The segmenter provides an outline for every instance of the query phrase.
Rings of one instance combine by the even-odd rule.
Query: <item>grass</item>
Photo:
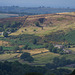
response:
[[[18,53],[14,53],[12,54],[0,54],[0,60],[6,60],[11,59],[18,55]]]
[[[75,59],[75,55],[70,54],[62,55],[49,52],[45,53],[44,53],[36,55],[33,56],[34,60],[34,62],[35,64],[44,65],[48,63],[52,63],[53,62],[53,58],[58,57],[58,58],[65,57],[67,59],[69,59],[74,61]]]
[[[13,35],[26,34],[32,34],[40,36],[41,34],[41,36],[44,35],[48,34],[53,30],[57,28],[55,27],[44,27],[43,31],[40,27],[35,27],[29,26],[31,27],[26,27],[20,28],[17,32],[10,34]],[[27,31],[24,30],[27,29]],[[35,30],[37,31],[34,31]]]
[[[67,18],[59,17],[61,18],[57,18],[57,21],[67,20],[65,19]]]
[[[48,63],[52,63],[53,62],[53,58],[57,57],[60,58],[65,57],[67,59],[73,60],[74,62],[75,58],[75,55],[73,54],[68,54],[62,55],[50,52],[48,52],[50,51],[44,48],[42,48],[40,49],[26,50],[22,50],[23,52],[27,52],[31,54],[31,55],[34,59],[34,62],[32,63],[31,64],[43,66]],[[19,59],[22,53],[12,53],[10,54],[0,54],[0,58],[1,62],[3,60],[13,61],[17,60],[21,62],[21,63],[25,63],[25,61],[24,61],[20,59]]]
[[[15,48],[13,47],[4,47],[3,45],[3,50],[13,50]]]
[[[45,53],[44,53],[36,55],[33,56],[34,60],[34,63],[44,64],[48,63],[52,63],[53,58],[55,57],[59,57],[61,55],[49,52]]]
[[[31,54],[33,56],[40,54],[47,52],[48,52],[50,51],[44,48],[40,48],[42,49],[38,49],[28,50],[22,50],[23,52],[27,52]]]
[[[67,69],[73,71],[75,68],[69,67],[60,67],[57,69]]]
[[[73,30],[69,32],[65,35],[65,38],[69,43],[74,44],[75,44],[75,30]]]
[[[74,52],[75,52],[75,48],[67,48],[70,50]]]
[[[64,54],[66,55],[62,55],[58,58],[65,57],[66,59],[75,60],[75,54]]]
[[[36,35],[41,36],[47,35],[53,32],[55,32],[59,30],[64,30],[62,31],[68,32],[68,30],[73,29],[75,29],[75,18],[72,16],[67,16],[65,17],[64,13],[63,15],[59,14],[61,15],[55,15],[47,14],[49,15],[45,14],[47,15],[40,15],[36,16],[38,15],[32,16],[28,16],[27,20],[24,22],[28,24],[23,25],[26,27],[21,27],[20,29],[10,35],[14,35],[25,34],[32,34]],[[36,25],[34,23],[39,21],[35,19],[39,19],[40,17],[40,16],[45,18],[46,20],[47,21],[43,21],[45,22],[41,24],[40,22],[40,26],[43,26],[43,30],[41,27],[34,26]],[[72,14],[74,13],[69,13]],[[24,30],[27,29],[26,31]],[[65,12],[65,14],[66,14],[66,13]],[[68,14],[68,13],[67,12],[67,14]],[[34,32],[34,30],[35,30],[35,31]]]
[[[4,46],[9,45],[9,42],[0,40],[0,46]]]
[[[33,34],[37,36],[41,36],[48,35],[53,32],[58,32],[56,31],[63,30],[64,32],[68,32],[68,30],[73,29],[75,29],[75,24],[71,24],[65,25],[63,22],[61,25],[57,25],[52,27],[47,26],[49,27],[43,27],[43,31],[42,28],[33,26],[25,27],[20,28],[20,29],[15,32],[10,34],[10,35],[14,35],[27,34]],[[27,31],[24,30],[27,29]],[[37,31],[34,31],[35,30]]]

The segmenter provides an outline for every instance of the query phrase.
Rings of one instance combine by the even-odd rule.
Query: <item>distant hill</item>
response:
[[[68,12],[74,12],[75,10],[75,9],[69,8],[58,8],[44,7],[26,7],[12,6],[0,6],[0,12],[12,13],[16,13],[21,14],[28,15],[41,14],[46,14],[55,13]]]
[[[15,17],[19,17],[19,14],[12,14],[4,13],[0,13],[0,18],[4,18]]]

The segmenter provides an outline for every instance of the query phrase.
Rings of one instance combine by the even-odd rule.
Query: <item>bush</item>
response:
[[[3,48],[4,47],[0,46],[0,54],[4,53],[3,52]]]
[[[26,45],[25,44],[24,49],[28,49],[28,45]]]
[[[14,46],[13,50],[15,51],[19,50],[19,47],[18,46]]]
[[[37,44],[37,40],[35,39],[34,38],[32,42],[34,43],[32,44]]]
[[[51,53],[52,51],[52,50],[54,47],[52,43],[50,43],[48,47],[48,48],[50,51]]]
[[[39,22],[37,22],[34,24],[38,27],[40,27],[40,26]]]
[[[25,61],[32,62],[34,60],[32,56],[30,55],[31,54],[26,52],[22,54],[20,58],[24,60]]]
[[[46,18],[41,18],[39,19],[40,23],[43,23],[45,19]]]
[[[48,48],[48,43],[45,43],[44,46],[44,48]]]
[[[6,32],[4,32],[3,35],[4,37],[8,37],[8,33]]]

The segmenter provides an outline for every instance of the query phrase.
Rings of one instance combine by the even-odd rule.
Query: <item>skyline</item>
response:
[[[75,8],[75,0],[62,0],[64,1],[60,0],[26,0],[28,1],[24,0],[14,0],[16,1],[10,0],[0,0],[0,6],[14,6],[27,7],[37,7],[41,6],[50,7],[66,7]]]

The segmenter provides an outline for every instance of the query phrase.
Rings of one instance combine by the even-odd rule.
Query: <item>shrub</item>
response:
[[[40,26],[39,22],[37,22],[34,24],[38,27],[40,27]]]
[[[0,46],[0,54],[4,53],[3,52],[3,48],[4,47]]]
[[[3,35],[4,37],[8,37],[8,33],[6,32],[4,32]]]
[[[43,23],[45,19],[46,18],[41,18],[39,19],[40,23]]]
[[[34,38],[32,42],[34,43],[32,44],[37,44],[37,40],[35,39]]]
[[[24,60],[25,61],[32,62],[34,60],[32,56],[30,55],[31,54],[26,52],[22,54],[20,58]]]

